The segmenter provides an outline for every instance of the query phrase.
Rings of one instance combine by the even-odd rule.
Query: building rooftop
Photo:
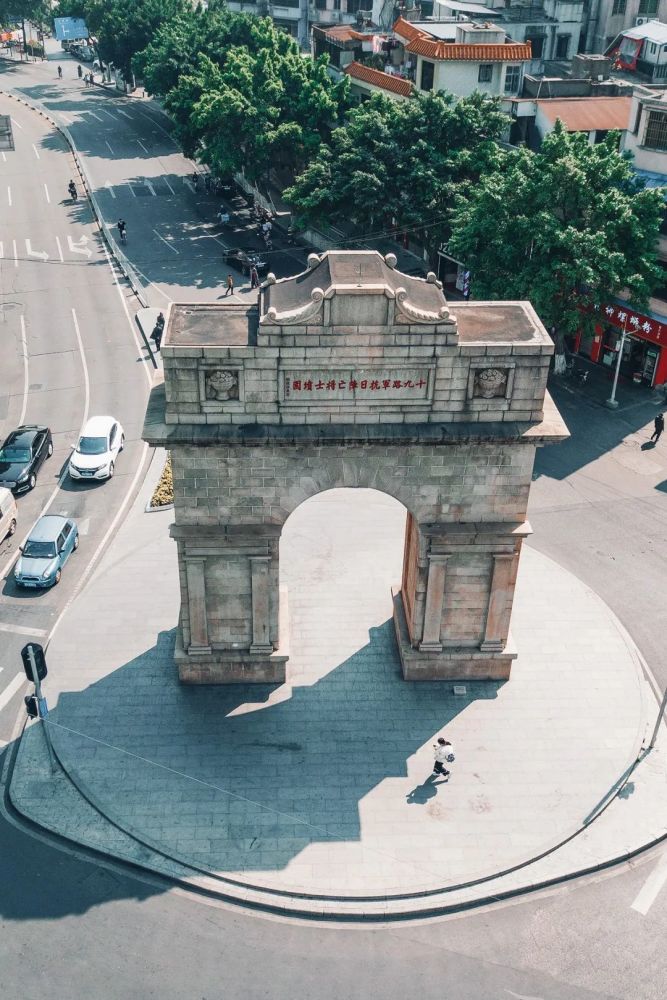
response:
[[[319,25],[315,24],[313,27],[313,33],[326,37],[328,41],[343,47],[349,42],[355,42],[372,41],[374,35],[359,32],[350,25]]]
[[[508,43],[504,44],[492,43],[449,43],[430,39],[425,36],[413,38],[406,47],[406,51],[441,61],[509,62],[530,61],[531,57],[531,43]]]
[[[629,126],[632,99],[629,95],[618,97],[594,97],[551,99],[539,99],[534,102],[552,123],[560,119],[568,132],[580,131],[587,132],[595,130],[626,130]]]
[[[351,63],[344,69],[344,73],[355,79],[360,80],[388,91],[406,97],[410,97],[415,86],[408,80],[384,72],[355,61]]]
[[[635,27],[624,30],[620,33],[623,37],[638,39],[645,39],[660,44],[667,43],[667,24],[655,19]]]

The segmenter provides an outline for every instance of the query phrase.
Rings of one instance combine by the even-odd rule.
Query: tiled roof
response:
[[[451,43],[432,40],[421,35],[412,40],[406,47],[406,51],[442,61],[508,62],[526,61],[531,59],[531,43],[492,44],[488,43],[471,44],[467,43]]]
[[[373,35],[363,34],[355,30],[349,25],[336,25],[332,26],[314,25],[313,29],[316,33],[326,37],[331,41],[340,42],[345,42],[354,40],[361,41],[372,41]]]
[[[393,26],[393,32],[403,38],[410,40],[419,37],[426,37],[422,31],[400,16]]]
[[[388,91],[407,97],[411,96],[413,89],[413,84],[408,80],[397,77],[357,62],[352,62],[345,69],[345,73],[352,77],[363,81]]]
[[[557,99],[542,99],[535,102],[546,117],[552,122],[560,118],[567,131],[577,131],[610,130],[614,129],[623,130],[629,127],[632,98],[628,96],[604,97]]]

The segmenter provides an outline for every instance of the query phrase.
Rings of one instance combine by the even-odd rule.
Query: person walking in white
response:
[[[440,737],[434,745],[435,757],[433,772],[434,775],[441,775],[447,779],[451,772],[446,768],[446,764],[454,762],[455,756],[453,745],[443,737]]]

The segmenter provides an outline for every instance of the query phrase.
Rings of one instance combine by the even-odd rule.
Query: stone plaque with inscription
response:
[[[384,402],[421,403],[429,400],[431,395],[432,369],[427,366],[417,368],[383,369],[311,369],[282,371],[281,402],[302,405],[337,402],[353,404],[361,400],[380,404]]]

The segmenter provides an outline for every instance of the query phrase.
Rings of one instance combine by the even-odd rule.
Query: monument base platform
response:
[[[188,684],[221,684],[249,683],[280,684],[285,682],[288,654],[276,651],[268,652],[252,652],[248,650],[215,650],[197,652],[185,651],[178,636],[174,656],[180,682]]]
[[[410,642],[406,619],[400,590],[392,589],[394,627],[404,680],[424,681],[509,680],[512,662],[518,657],[510,638],[502,651],[485,651],[475,648],[444,648],[437,650],[415,649]]]

